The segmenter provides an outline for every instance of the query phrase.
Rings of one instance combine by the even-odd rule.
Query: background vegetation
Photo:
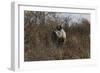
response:
[[[83,59],[90,58],[90,23],[87,19],[83,18],[75,19],[79,21],[75,22],[77,21],[73,21],[73,16],[67,13],[53,12],[48,12],[32,11],[24,11],[24,61],[32,61],[49,60],[55,60],[72,59]],[[67,36],[66,42],[63,46],[59,47],[53,43],[52,36],[52,31],[57,27],[55,26],[63,24],[64,29],[66,33],[66,38]]]

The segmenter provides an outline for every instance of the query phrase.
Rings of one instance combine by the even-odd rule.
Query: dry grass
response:
[[[24,41],[25,39],[24,46],[25,47],[24,50],[25,54],[24,55],[24,60],[27,61],[33,61],[48,60],[57,60],[72,59],[83,59],[90,58],[90,36],[89,38],[90,30],[90,24],[88,28],[86,23],[86,26],[84,23],[83,25],[85,26],[74,27],[76,26],[70,27],[72,28],[66,27],[64,29],[66,32],[67,40],[66,38],[66,43],[62,46],[56,47],[58,46],[54,44],[52,40],[52,29],[53,31],[55,27],[53,26],[56,24],[46,25],[40,25],[30,24],[26,27],[24,27],[24,32],[25,30],[24,37]]]

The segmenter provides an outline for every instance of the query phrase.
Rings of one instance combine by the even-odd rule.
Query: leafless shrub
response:
[[[81,20],[81,23],[73,23],[78,25],[72,25],[70,28],[69,25],[69,20],[70,22],[72,18],[69,17],[71,16],[69,16],[64,19],[63,17],[64,21],[58,22],[59,19],[58,18],[56,14],[57,13],[51,12],[53,13],[47,12],[41,12],[29,11],[25,11],[24,14],[24,60],[27,61],[32,61],[49,60],[55,60],[72,59],[77,59],[90,58],[90,36],[89,38],[90,32],[90,22],[88,20],[84,19]],[[64,25],[64,29],[66,33],[66,41],[64,45],[60,47],[57,47],[54,43],[52,37],[52,31],[55,30],[56,26],[62,24],[62,23],[66,23]],[[51,18],[49,19],[46,18]]]

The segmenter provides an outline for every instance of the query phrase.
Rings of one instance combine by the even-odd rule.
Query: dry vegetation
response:
[[[82,19],[81,22],[82,23],[77,24],[79,23],[73,23],[75,24],[70,27],[68,25],[68,17],[66,21],[65,19],[65,23],[64,30],[65,30],[67,39],[66,38],[66,43],[62,46],[56,47],[58,46],[54,44],[52,38],[52,32],[59,23],[57,23],[57,18],[56,17],[52,15],[52,17],[56,19],[56,20],[52,21],[48,20],[45,21],[47,22],[44,22],[45,18],[43,16],[47,17],[45,16],[48,15],[43,13],[45,12],[37,12],[28,11],[24,12],[25,15],[23,16],[27,17],[23,19],[25,20],[24,27],[24,42],[25,40],[24,45],[24,60],[27,61],[33,61],[50,60],[56,60],[73,59],[83,59],[90,58],[90,35],[89,37],[90,33],[90,24],[86,19]],[[33,17],[37,17],[32,20],[31,20],[33,15]],[[42,21],[39,21],[35,19],[37,18]],[[50,15],[50,13],[47,14]],[[55,14],[54,12],[53,14]]]

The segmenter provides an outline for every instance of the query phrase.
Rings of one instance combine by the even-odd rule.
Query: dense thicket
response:
[[[90,23],[87,19],[83,18],[79,19],[81,20],[77,22],[72,22],[73,18],[69,15],[66,15],[67,13],[65,15],[61,15],[64,13],[52,12],[48,12],[32,11],[24,11],[24,60],[27,61],[44,60],[51,60],[68,59],[77,59],[90,58]],[[66,40],[66,44],[60,47],[57,47],[52,41],[52,31],[55,30],[55,29],[57,25],[63,25],[63,29],[65,30],[67,39]]]

